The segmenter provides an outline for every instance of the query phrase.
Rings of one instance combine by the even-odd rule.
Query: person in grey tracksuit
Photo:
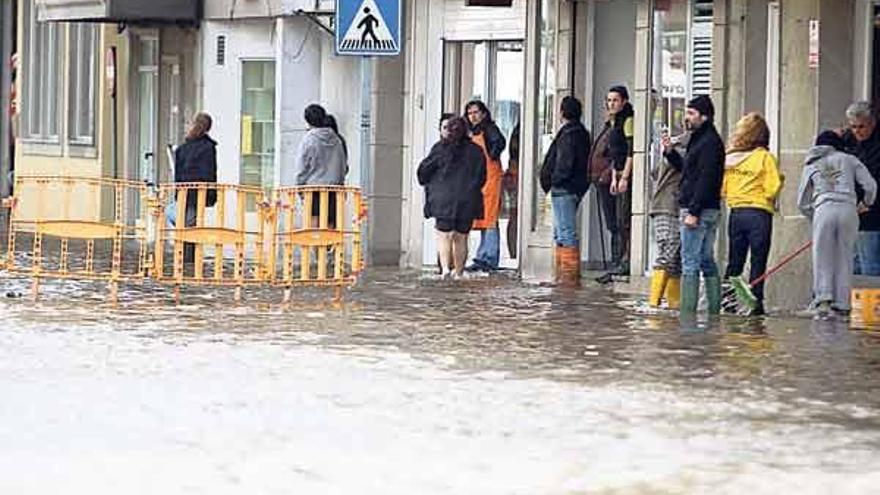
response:
[[[802,213],[812,220],[813,287],[814,304],[820,316],[825,316],[832,311],[845,315],[850,311],[850,292],[852,284],[853,262],[852,254],[858,233],[859,223],[859,213],[875,202],[877,190],[877,184],[864,164],[855,157],[841,151],[844,144],[842,138],[832,131],[825,131],[817,137],[815,145],[808,151],[798,194],[798,206]],[[858,202],[857,185],[864,191],[862,203]]]

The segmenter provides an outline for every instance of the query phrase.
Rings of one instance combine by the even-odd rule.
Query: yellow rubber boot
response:
[[[649,305],[653,307],[659,307],[667,284],[668,277],[665,270],[654,270],[651,280],[649,299]]]
[[[677,310],[680,309],[680,299],[681,295],[680,288],[681,286],[679,277],[669,277],[665,288],[665,292],[664,296],[666,300],[669,309]]]

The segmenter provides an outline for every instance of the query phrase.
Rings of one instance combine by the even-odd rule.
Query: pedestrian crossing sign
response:
[[[401,0],[337,0],[336,7],[336,52],[341,55],[379,56],[400,55],[401,15]]]

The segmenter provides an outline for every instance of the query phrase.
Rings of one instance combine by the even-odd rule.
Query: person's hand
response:
[[[859,215],[864,214],[868,212],[869,211],[869,207],[864,204],[864,202],[860,202],[857,206],[857,211]]]
[[[616,170],[612,170],[612,174],[611,181],[609,187],[610,194],[614,195],[618,194],[618,175]]]
[[[625,177],[620,177],[618,180],[617,184],[617,188],[618,194],[623,194],[627,192],[628,188],[628,181],[629,179]]]
[[[661,138],[660,142],[664,153],[669,152],[672,147],[672,142],[671,138],[668,133],[664,132]]]
[[[688,228],[695,228],[698,226],[699,222],[699,217],[695,216],[691,214],[687,214],[684,220],[684,225]]]

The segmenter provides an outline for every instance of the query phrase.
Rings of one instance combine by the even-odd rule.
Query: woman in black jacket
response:
[[[421,163],[417,172],[419,183],[431,192],[426,198],[425,213],[426,218],[434,217],[439,254],[444,278],[453,273],[456,278],[462,275],[467,257],[467,239],[474,221],[483,216],[483,199],[481,190],[486,180],[485,158],[482,149],[468,138],[467,123],[463,118],[458,117],[444,121],[441,141],[434,145],[429,155]]]
[[[212,126],[212,118],[207,113],[199,113],[194,117],[192,125],[187,133],[185,142],[174,151],[174,183],[217,183],[217,176],[216,143],[208,134]],[[196,189],[188,191],[186,197],[184,225],[189,228],[196,225],[198,193]],[[171,226],[176,225],[177,204],[173,201],[166,209],[166,218]],[[194,258],[195,246],[189,242],[184,245],[184,258],[186,262],[191,262]],[[206,197],[206,207],[214,206],[217,200],[216,190],[208,189]]]

